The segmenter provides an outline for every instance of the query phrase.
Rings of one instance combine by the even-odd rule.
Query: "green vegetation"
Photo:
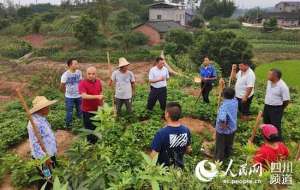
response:
[[[194,151],[192,155],[187,155],[185,160],[187,168],[183,171],[173,169],[167,170],[161,166],[156,166],[154,161],[141,152],[148,152],[153,136],[164,123],[160,118],[161,114],[158,105],[151,114],[145,111],[145,105],[147,98],[146,90],[149,87],[145,84],[137,86],[137,95],[134,102],[134,114],[116,121],[112,114],[112,108],[106,105],[94,118],[102,123],[96,126],[95,134],[102,137],[95,146],[88,145],[84,137],[84,130],[77,131],[79,137],[64,156],[59,158],[60,166],[55,169],[54,176],[58,177],[60,182],[74,189],[131,189],[156,189],[158,184],[171,188],[176,187],[188,189],[218,189],[222,187],[228,189],[256,189],[260,186],[265,189],[268,185],[270,174],[265,172],[264,177],[253,176],[249,178],[262,180],[262,184],[240,185],[223,184],[221,179],[217,178],[210,183],[201,183],[194,175],[194,169],[197,163],[206,158],[199,150],[202,142],[211,140],[211,134],[200,135],[193,134],[192,139]],[[216,114],[217,97],[213,96],[209,105],[200,103],[194,104],[196,97],[185,94],[181,89],[185,87],[191,87],[192,81],[180,77],[176,77],[169,80],[168,101],[179,101],[183,107],[184,116],[191,116],[209,121],[213,124]],[[16,187],[23,187],[34,183],[38,178],[35,171],[36,162],[24,160],[11,154],[3,153],[0,161],[1,167],[0,174],[11,173],[13,182]],[[288,109],[284,118],[284,125],[283,132],[291,151],[290,161],[295,157],[296,143],[300,138],[300,131],[296,124],[300,122],[297,114],[300,110],[298,92],[292,92],[292,104]],[[236,137],[233,156],[234,162],[233,168],[238,169],[240,163],[250,163],[251,156],[254,152],[252,148],[246,146],[247,140],[251,134],[254,121],[240,122]],[[26,134],[26,120],[23,111],[17,102],[6,108],[6,115],[1,116],[2,121],[15,123],[15,127],[2,128],[6,133],[5,139],[17,139],[16,127],[20,128],[23,134]],[[53,106],[49,120],[55,129],[63,127],[64,108],[63,102]],[[259,83],[252,110],[255,115],[261,108],[260,103],[263,99],[264,87]],[[62,101],[62,96],[48,84],[46,88],[42,89],[48,98],[57,98]],[[299,170],[295,169],[293,175],[294,183],[298,182],[300,175]],[[111,92],[106,90],[107,103],[111,106]],[[5,151],[19,140],[16,140],[1,149]],[[81,124],[76,122],[75,129],[81,129]],[[299,167],[299,162],[293,162],[293,168]],[[22,117],[6,117],[10,114],[19,115]],[[256,144],[262,143],[262,139],[257,137]],[[19,139],[24,138],[19,135]]]
[[[286,83],[291,87],[300,89],[300,69],[298,69],[300,66],[300,60],[289,60],[285,61],[277,61],[270,63],[263,64],[259,66],[256,68],[256,72],[257,78],[261,80],[265,80],[266,78],[267,72],[272,68],[276,68],[280,69],[283,73],[283,78]]]
[[[9,58],[18,58],[23,56],[31,51],[32,49],[31,45],[22,40],[12,37],[5,36],[1,36],[0,39],[0,45],[1,43],[0,50],[0,56],[6,57]]]
[[[216,117],[217,97],[212,93],[211,104],[195,103],[197,97],[185,93],[185,89],[199,89],[199,86],[193,83],[193,77],[204,56],[208,55],[215,63],[219,76],[227,77],[233,64],[245,60],[252,61],[253,56],[267,52],[270,58],[281,53],[293,53],[291,57],[300,52],[300,32],[279,30],[269,33],[258,29],[242,28],[239,21],[226,18],[231,16],[235,8],[231,0],[202,0],[202,8],[191,24],[199,29],[193,32],[180,30],[171,31],[166,34],[165,43],[155,47],[147,46],[148,38],[142,34],[130,31],[133,26],[147,20],[147,6],[155,1],[149,0],[97,0],[92,2],[84,1],[77,1],[73,4],[65,0],[60,7],[48,4],[17,8],[13,6],[6,8],[0,5],[0,59],[17,59],[32,51],[35,57],[43,56],[56,61],[65,61],[69,58],[76,58],[81,62],[106,62],[106,51],[110,52],[111,62],[116,63],[119,57],[125,56],[130,61],[154,60],[164,48],[168,63],[181,69],[185,77],[172,76],[168,83],[168,101],[177,101],[182,105],[183,116],[201,119],[214,125]],[[208,158],[201,151],[202,143],[214,140],[209,130],[200,135],[193,132],[192,137],[193,154],[185,156],[185,168],[182,172],[173,168],[167,169],[158,165],[144,153],[149,153],[150,145],[154,135],[165,123],[161,118],[162,113],[157,105],[152,113],[145,110],[149,87],[147,83],[138,85],[133,105],[134,114],[115,119],[112,113],[112,90],[105,88],[106,106],[98,112],[95,118],[98,122],[95,134],[101,137],[95,146],[88,145],[85,138],[86,132],[82,127],[81,121],[75,119],[73,131],[78,137],[64,156],[59,157],[59,166],[54,170],[55,184],[54,190],[69,189],[95,189],[124,190],[131,189],[146,190],[151,189],[158,190],[160,185],[167,189],[207,190],[222,189],[237,190],[248,189],[252,190],[274,188],[269,186],[270,172],[265,172],[261,178],[253,175],[247,179],[262,180],[261,184],[247,184],[239,185],[225,184],[221,181],[232,177],[216,178],[210,183],[202,183],[193,175],[197,162]],[[39,178],[35,168],[41,163],[37,161],[24,159],[12,154],[9,150],[27,137],[27,120],[23,110],[17,101],[6,104],[0,114],[0,182],[6,174],[10,174],[13,186],[20,189],[34,184]],[[283,121],[283,134],[291,154],[288,161],[293,161],[293,185],[290,189],[299,189],[300,177],[300,163],[294,161],[297,145],[300,139],[299,119],[300,105],[299,60],[269,62],[258,66],[256,72],[259,81],[257,84],[251,112],[255,115],[262,109],[265,90],[265,79],[268,69],[275,67],[283,70],[283,78],[291,88],[292,103],[286,110]],[[48,119],[55,130],[63,129],[65,112],[62,93],[58,91],[60,73],[52,68],[32,77],[28,86],[32,92],[44,95],[50,99],[58,99],[59,103],[51,107],[51,111]],[[237,172],[241,164],[250,164],[255,148],[246,144],[251,134],[254,121],[240,122],[235,137],[233,157],[233,169]],[[40,33],[45,39],[43,46],[34,48],[23,40],[26,34]],[[255,147],[263,142],[258,132],[255,142]],[[208,29],[204,27],[204,18],[212,20]],[[31,97],[26,100],[30,106]],[[213,151],[213,143],[208,150]],[[263,63],[262,59],[254,62]],[[225,168],[227,163],[220,168]]]

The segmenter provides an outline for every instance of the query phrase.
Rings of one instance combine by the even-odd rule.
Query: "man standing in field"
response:
[[[119,59],[119,69],[113,72],[111,77],[110,84],[111,87],[114,82],[115,84],[115,101],[117,113],[118,117],[121,113],[123,103],[124,104],[125,104],[128,114],[132,112],[132,97],[134,96],[135,92],[135,79],[134,75],[130,70],[129,72],[128,67],[130,63],[123,57]]]
[[[200,73],[201,81],[201,85],[202,91],[201,89],[203,99],[205,103],[209,103],[209,94],[213,87],[212,85],[214,80],[216,80],[216,73],[215,69],[211,64],[211,62],[208,57],[205,57],[203,63],[203,64],[200,68],[199,75]]]
[[[49,106],[57,102],[56,100],[50,101],[46,97],[42,96],[38,96],[34,98],[32,103],[33,107],[31,108],[30,113],[32,116],[33,121],[36,127],[36,131],[32,126],[31,122],[28,122],[27,128],[28,132],[32,158],[41,160],[45,158],[50,157],[46,161],[42,166],[38,168],[40,174],[45,180],[39,181],[39,190],[47,180],[45,179],[51,179],[51,169],[55,168],[56,162],[57,148],[55,136],[50,124],[46,118],[50,112]],[[45,189],[51,189],[52,185],[48,182]]]
[[[256,79],[255,74],[251,68],[250,67],[250,63],[245,61],[239,64],[239,70],[237,74],[236,71],[236,64],[232,65],[232,78],[237,80],[236,81],[235,88],[236,97],[238,101],[238,105],[239,111],[241,114],[241,119],[245,121],[250,119],[250,105],[251,105],[254,93],[255,77]]]
[[[77,60],[73,59],[69,59],[67,62],[68,70],[64,72],[61,78],[61,90],[66,93],[65,94],[66,117],[65,120],[67,129],[71,127],[71,125],[73,114],[73,110],[74,106],[75,106],[77,113],[77,117],[80,118],[82,117],[82,113],[80,108],[81,102],[81,97],[79,93],[78,86],[81,79],[82,81],[82,73],[78,68],[78,64]]]
[[[157,100],[159,101],[161,110],[165,111],[166,106],[167,94],[167,80],[169,77],[169,73],[168,69],[164,66],[165,62],[163,58],[159,57],[157,58],[156,59],[156,66],[152,67],[149,73],[150,91],[149,97],[148,98],[147,109],[151,111],[152,111],[155,104]]]
[[[225,88],[222,93],[224,99],[219,109],[216,122],[216,137],[215,156],[215,160],[222,161],[229,158],[230,154],[232,153],[232,149],[234,140],[234,136],[235,132],[237,129],[237,121],[238,103],[235,97],[235,91],[231,88]]]
[[[85,80],[81,80],[79,84],[79,92],[82,98],[82,103],[81,107],[83,115],[83,121],[85,129],[94,130],[96,127],[92,122],[91,118],[96,115],[93,112],[97,111],[99,106],[102,106],[103,104],[102,85],[100,80],[96,78],[96,68],[94,67],[88,67],[86,71],[86,78]],[[87,136],[87,141],[92,144],[94,144],[97,142],[97,138],[95,135],[91,134]]]
[[[184,160],[183,158],[185,153],[191,153],[192,150],[191,145],[191,134],[188,128],[183,125],[179,122],[181,115],[181,106],[175,102],[171,102],[166,106],[165,117],[167,124],[165,127],[160,129],[156,134],[152,142],[151,150],[152,148],[151,157],[154,158],[158,153],[158,158],[157,163],[166,166],[173,166],[178,167],[184,169]]]
[[[267,124],[271,124],[277,128],[278,130],[278,134],[280,139],[282,139],[281,128],[281,122],[283,115],[284,110],[287,106],[288,105],[290,100],[290,96],[289,89],[285,82],[281,79],[282,75],[281,71],[277,69],[271,69],[268,74],[268,79],[265,98],[265,104],[263,114],[264,123]]]

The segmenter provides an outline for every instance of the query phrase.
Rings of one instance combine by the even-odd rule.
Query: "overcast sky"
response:
[[[271,7],[275,5],[277,3],[284,0],[234,0],[239,8],[251,8],[259,6],[262,7]],[[35,3],[35,1],[37,1],[39,3],[49,3],[58,4],[62,1],[61,0],[11,0],[15,2],[15,3],[19,3],[19,2],[24,5],[27,5],[31,3]],[[287,0],[290,1],[300,1],[300,0]],[[0,2],[4,2],[7,0],[0,0]]]

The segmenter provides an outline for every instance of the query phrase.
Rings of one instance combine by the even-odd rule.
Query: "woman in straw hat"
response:
[[[30,113],[32,116],[33,121],[35,125],[36,131],[29,121],[27,126],[28,132],[32,158],[35,159],[43,159],[46,157],[50,157],[42,166],[39,170],[40,174],[47,180],[51,179],[51,168],[54,168],[56,164],[56,160],[57,148],[55,136],[53,131],[52,131],[50,123],[48,122],[46,118],[49,113],[49,106],[57,102],[56,100],[49,100],[43,96],[38,96],[34,98],[32,103],[33,107],[31,108]],[[41,187],[45,182],[43,179],[40,184]],[[49,183],[45,189],[49,189],[51,185]]]
[[[111,87],[114,82],[115,86],[115,101],[117,113],[118,117],[120,115],[123,103],[124,104],[125,104],[128,114],[132,112],[132,98],[135,92],[135,78],[133,72],[129,71],[128,67],[130,63],[123,57],[119,58],[119,69],[113,72],[111,78],[110,83]]]

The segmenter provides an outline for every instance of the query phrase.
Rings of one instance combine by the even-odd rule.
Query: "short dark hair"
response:
[[[270,70],[273,74],[275,74],[278,79],[281,79],[282,75],[282,73],[279,69],[273,68]]]
[[[243,65],[251,66],[251,62],[248,60],[241,60],[240,64],[245,64]]]
[[[165,60],[161,57],[157,57],[156,59],[156,63],[158,63],[160,61]]]
[[[178,121],[181,117],[181,107],[179,103],[175,102],[169,102],[166,107],[166,111],[169,115],[172,121]]]
[[[271,137],[267,138],[267,137],[263,135],[266,140],[272,143],[279,142],[281,141],[281,139],[278,134],[273,134],[269,136]]]
[[[235,90],[232,88],[227,87],[225,88],[224,89],[222,94],[225,99],[233,99],[235,96]]]
[[[75,58],[71,58],[67,60],[67,65],[69,68],[72,64],[74,60],[77,60]]]

